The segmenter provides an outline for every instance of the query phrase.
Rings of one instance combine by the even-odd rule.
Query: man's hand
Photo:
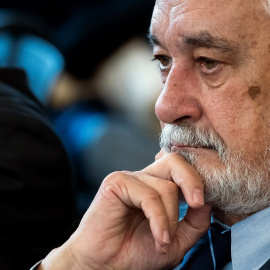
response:
[[[204,205],[203,192],[203,184],[199,176],[193,167],[187,163],[183,157],[175,153],[171,153],[160,158],[155,162],[140,172],[117,172],[109,175],[103,182],[93,202],[83,218],[77,230],[65,244],[48,255],[43,262],[39,269],[83,269],[100,269],[104,270],[109,269],[121,270],[128,269],[145,270],[169,269],[179,264],[185,254],[207,230],[210,225],[210,206]],[[184,219],[178,222],[179,207],[178,202],[179,191],[183,194],[189,206],[187,213]]]

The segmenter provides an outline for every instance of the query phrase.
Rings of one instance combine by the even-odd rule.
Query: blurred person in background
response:
[[[78,102],[71,106],[65,107],[53,115],[53,121],[58,132],[67,146],[76,165],[80,195],[78,203],[81,214],[85,211],[99,187],[102,179],[111,172],[123,169],[132,170],[138,170],[153,160],[153,156],[158,152],[158,141],[159,125],[152,109],[160,88],[159,75],[151,60],[151,47],[141,38],[137,37],[130,40],[122,46],[98,68],[94,76],[88,81],[67,85],[67,78],[58,84],[58,97],[53,100],[64,100],[66,96],[63,92],[68,89],[74,93],[78,87],[83,87],[86,93],[87,89],[92,89],[92,98],[85,102]],[[103,153],[110,153],[109,156]]]
[[[156,89],[156,84],[150,85],[145,78],[149,76],[156,76],[156,73],[147,72],[142,63],[142,58],[149,57],[149,66],[151,57],[150,49],[144,39],[154,1],[66,1],[64,6],[58,1],[2,1],[0,5],[0,60],[1,134],[1,201],[0,208],[2,220],[0,227],[0,269],[27,269],[35,262],[44,257],[51,248],[58,245],[71,235],[74,224],[88,206],[105,174],[123,167],[130,170],[140,168],[151,161],[158,148],[155,124],[149,129],[150,119],[142,118],[154,101],[156,92],[148,89]],[[126,106],[131,99],[135,102],[139,99],[144,101],[144,107]],[[108,162],[108,157],[102,154],[102,147],[114,154],[113,162]],[[68,151],[68,157],[54,130],[59,133]],[[112,62],[122,54],[126,57],[117,63]],[[135,79],[129,75],[135,70],[137,75]],[[119,100],[127,90],[126,100]],[[115,143],[120,141],[124,144],[116,148]],[[133,66],[126,66],[128,60],[132,60]],[[47,119],[48,115],[54,126]],[[139,118],[133,117],[135,112]],[[70,164],[72,160],[72,170]]]

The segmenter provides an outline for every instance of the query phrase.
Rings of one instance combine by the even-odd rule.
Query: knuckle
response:
[[[160,196],[154,191],[149,190],[145,195],[141,203],[141,207],[144,209],[151,209],[151,207],[159,201],[160,201]]]
[[[199,225],[197,224],[193,224],[195,223],[185,217],[184,218],[184,219],[189,226],[191,229],[192,227],[193,232],[197,234],[204,234],[208,229],[210,225],[210,220],[206,221],[201,221]]]
[[[127,177],[127,173],[126,173],[122,171],[115,171],[117,172],[110,173],[104,180],[104,184],[109,184],[113,182],[115,182]]]
[[[135,172],[130,172],[128,173],[134,177],[137,177],[138,178],[142,176],[146,175],[146,173],[142,171],[133,171]]]
[[[196,231],[197,234],[202,236],[204,233],[205,235],[205,233],[208,229],[209,228],[208,224],[201,224],[201,226],[196,228],[195,227]]]
[[[170,226],[174,228],[178,228],[177,227],[179,223],[178,219],[170,219]]]
[[[145,208],[150,208],[154,205],[159,205],[161,200],[160,196],[154,191],[148,191],[145,195],[142,201],[142,206],[147,207]]]
[[[160,209],[161,210],[157,210],[154,214],[155,214],[155,218],[158,219],[159,219],[160,222],[166,222],[167,221],[167,217],[165,213]]]
[[[185,249],[184,250],[188,247],[192,246],[192,242],[190,238],[189,240],[188,234],[189,235],[188,233],[184,234],[181,234],[179,238],[179,246],[183,248],[181,249]]]
[[[115,197],[115,194],[123,194],[125,191],[125,183],[130,176],[129,176],[127,172],[119,171],[117,171],[110,174],[104,179],[100,188],[100,191],[104,198],[111,199]]]
[[[146,200],[159,200],[160,198],[159,194],[153,190],[149,190],[146,196]]]
[[[178,187],[174,182],[170,181],[164,181],[162,187],[162,194],[173,195],[178,195],[179,188]]]

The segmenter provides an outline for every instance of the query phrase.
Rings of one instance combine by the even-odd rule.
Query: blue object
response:
[[[34,94],[42,103],[46,103],[53,85],[57,78],[64,68],[64,59],[59,51],[51,44],[45,40],[37,36],[30,34],[15,35],[7,31],[0,33],[0,66],[3,67],[22,68],[26,71],[29,81],[29,85]]]

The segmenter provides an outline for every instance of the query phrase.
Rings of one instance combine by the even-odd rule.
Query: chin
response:
[[[268,180],[270,176],[270,165],[265,159],[264,161],[251,164],[244,160],[243,156],[238,155],[238,156],[228,158],[226,164],[220,159],[215,151],[211,150],[212,151],[194,149],[194,151],[182,151],[178,153],[183,155],[187,160],[196,170],[202,178],[205,188],[205,202],[210,204],[221,211],[233,215],[240,215],[245,216],[259,211],[270,206],[270,181]]]
[[[244,170],[240,173],[231,169],[231,167],[227,167],[224,171],[224,169],[197,169],[204,182],[205,190],[205,202],[208,203],[226,213],[234,215],[249,215],[259,211],[270,206],[270,184],[267,177],[262,173],[260,174],[249,169]]]

